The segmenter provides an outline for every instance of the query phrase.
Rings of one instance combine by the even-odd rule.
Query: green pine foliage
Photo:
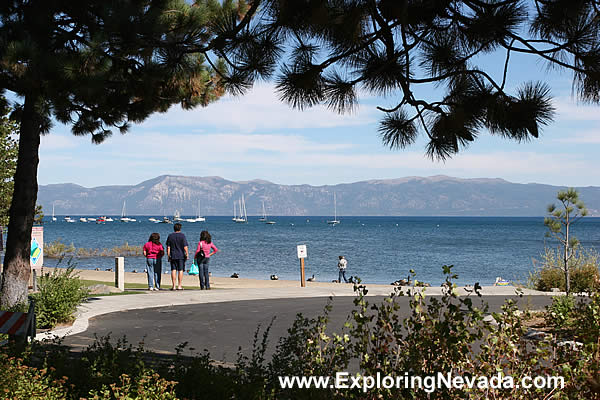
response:
[[[0,164],[3,168],[0,168],[0,226],[7,226],[9,221],[9,211],[14,184],[13,180],[15,171],[18,154],[18,143],[17,141],[18,125],[9,118],[10,110],[6,100],[3,96],[0,96]]]
[[[292,106],[301,109],[321,104],[341,113],[354,111],[360,94],[384,97],[386,106],[377,108],[384,114],[379,130],[383,143],[393,149],[404,148],[414,143],[419,134],[426,137],[426,153],[433,158],[446,159],[463,150],[485,132],[519,142],[538,138],[543,127],[552,121],[554,113],[549,86],[542,81],[515,82],[514,57],[526,54],[548,67],[567,70],[574,74],[573,86],[580,99],[596,103],[600,102],[600,78],[597,67],[600,62],[598,8],[593,1],[556,0],[552,1],[439,1],[359,0],[355,1],[297,0],[297,1],[264,1],[265,18],[262,29],[285,45],[286,57],[276,79],[280,98]],[[490,63],[498,64],[498,58],[503,59],[498,68],[489,68]],[[435,93],[430,95],[430,88],[435,87]]]
[[[33,4],[27,0],[0,1],[0,94],[10,90],[18,100],[10,117],[20,123],[19,138],[22,149],[17,159],[0,304],[6,307],[22,302],[26,296],[27,266],[26,252],[35,215],[40,136],[50,132],[53,120],[69,125],[73,134],[79,136],[89,135],[93,143],[100,143],[116,131],[122,134],[127,132],[131,124],[140,123],[155,112],[164,112],[177,103],[184,109],[205,106],[221,97],[227,91],[239,93],[256,79],[269,77],[273,70],[276,51],[269,38],[253,28],[252,20],[261,2],[200,0],[195,1],[177,0],[46,1]]]

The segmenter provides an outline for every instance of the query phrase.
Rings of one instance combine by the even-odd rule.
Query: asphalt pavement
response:
[[[134,344],[143,341],[145,348],[157,353],[174,354],[178,345],[187,342],[187,354],[201,352],[205,349],[209,351],[213,359],[228,362],[235,361],[239,348],[244,355],[251,354],[254,333],[259,326],[263,330],[272,323],[267,356],[274,352],[279,338],[287,335],[287,331],[299,312],[308,317],[314,317],[321,314],[327,301],[326,295],[321,297],[278,298],[201,303],[140,308],[108,313],[90,317],[87,329],[65,337],[62,342],[76,350],[85,348],[95,340],[95,336],[101,337],[109,335],[114,341],[125,336],[130,343]],[[474,305],[480,305],[483,300],[488,303],[491,311],[498,311],[507,298],[515,300],[521,309],[541,310],[552,301],[552,297],[542,295],[510,296],[491,296],[473,297]],[[332,301],[333,308],[330,314],[329,332],[340,332],[353,307],[353,296],[336,296]],[[397,299],[401,306],[399,313],[401,317],[407,316],[410,311],[408,304],[409,298],[403,297]],[[382,301],[383,296],[371,296],[367,298],[371,304]],[[124,299],[133,296],[116,296]]]

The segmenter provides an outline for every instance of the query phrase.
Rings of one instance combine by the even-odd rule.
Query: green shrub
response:
[[[40,277],[38,284],[39,292],[32,294],[32,297],[35,301],[37,324],[37,328],[53,328],[56,324],[72,321],[77,307],[88,297],[89,293],[85,285],[79,278],[74,271],[74,266],[70,265],[67,269],[63,270],[57,269]]]
[[[599,286],[600,273],[599,269],[600,255],[596,250],[588,250],[578,247],[573,256],[568,262],[570,271],[571,292],[575,293],[595,291],[600,289]],[[566,291],[565,276],[562,266],[562,260],[558,248],[557,250],[546,248],[544,253],[540,262],[542,266],[531,274],[529,279],[531,287],[537,290],[545,291],[549,291],[553,288],[558,288],[562,291]]]
[[[65,352],[52,352],[44,357],[38,353],[29,360],[45,360],[45,365],[55,365],[55,380],[66,374],[69,380],[68,397],[73,398],[92,396],[96,399],[172,399],[177,398],[203,399],[385,399],[474,400],[503,399],[600,400],[600,341],[600,294],[596,293],[573,306],[569,297],[557,298],[551,307],[558,316],[553,322],[572,319],[570,337],[583,343],[577,351],[558,345],[555,337],[535,342],[523,339],[527,329],[522,323],[525,317],[514,302],[509,299],[498,313],[491,313],[492,321],[484,317],[488,312],[487,305],[476,306],[471,296],[480,295],[480,288],[477,284],[468,296],[459,295],[450,267],[443,267],[447,276],[442,295],[430,298],[419,288],[413,287],[404,292],[399,288],[383,300],[370,303],[366,287],[359,283],[355,285],[354,307],[340,332],[334,333],[327,328],[331,303],[325,305],[324,314],[311,319],[299,315],[285,337],[280,340],[270,362],[265,359],[269,329],[265,330],[261,340],[256,330],[252,354],[248,357],[241,356],[232,368],[216,367],[206,352],[200,356],[183,358],[179,347],[176,359],[148,359],[141,345],[135,349],[124,340],[112,345],[108,338],[100,340],[76,357]],[[429,393],[407,387],[340,390],[334,388],[316,389],[281,389],[278,376],[332,376],[341,371],[352,371],[364,376],[389,375],[434,376],[438,373],[467,377],[504,375],[518,384],[523,377],[550,376],[564,376],[564,389],[527,389],[519,386],[509,389],[449,389],[444,387]],[[398,297],[409,295],[409,316],[400,319],[398,311],[401,306]]]
[[[55,400],[67,399],[65,380],[63,379],[54,380],[46,369],[39,370],[35,368],[24,365],[22,360],[0,353],[0,386],[0,397],[7,399]]]
[[[569,328],[572,324],[573,312],[575,308],[575,298],[571,295],[567,295],[563,296],[557,296],[553,298],[551,305],[547,307],[545,318],[548,324],[559,330]]]
[[[90,400],[161,400],[177,400],[174,390],[175,382],[168,381],[162,378],[156,373],[146,372],[133,381],[128,375],[124,374],[119,377],[119,381],[110,385],[110,387],[105,387],[99,391],[94,391],[90,392]]]

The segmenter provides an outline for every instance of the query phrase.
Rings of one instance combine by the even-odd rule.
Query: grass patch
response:
[[[89,296],[90,298],[95,297],[99,297],[118,296],[125,295],[140,294],[140,292],[138,291],[129,291],[125,290],[127,291],[110,293],[98,294],[91,295]]]
[[[109,286],[113,286],[114,282],[109,281],[87,280],[80,280],[87,286],[91,286],[101,284]],[[125,289],[147,289],[148,285],[145,283],[125,283]],[[190,290],[199,289],[199,286],[183,286],[185,290]],[[170,289],[170,283],[162,286],[164,287],[160,290],[165,290],[165,288]],[[133,293],[139,293],[138,291]]]

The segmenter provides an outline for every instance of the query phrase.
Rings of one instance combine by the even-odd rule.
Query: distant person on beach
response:
[[[220,250],[212,243],[212,238],[208,231],[201,231],[200,238],[195,255],[196,263],[199,269],[199,278],[201,290],[210,290],[209,273],[209,265],[210,257]]]
[[[172,290],[183,290],[182,284],[184,269],[185,271],[185,261],[189,258],[188,243],[185,235],[181,231],[182,225],[179,223],[174,223],[174,232],[169,235],[166,242],[167,248],[167,253],[171,266]],[[176,288],[176,282],[178,283]]]
[[[343,277],[344,282],[348,284],[348,281],[345,274],[346,272],[347,265],[347,261],[344,256],[339,255],[339,259],[338,264],[339,273],[338,282],[341,283]]]
[[[160,237],[159,233],[152,233],[149,238],[147,243],[143,247],[143,254],[146,259],[146,263],[147,265],[146,270],[148,277],[148,285],[150,291],[156,290],[160,290],[160,286],[162,271],[162,258],[164,255],[164,248],[160,241]]]

